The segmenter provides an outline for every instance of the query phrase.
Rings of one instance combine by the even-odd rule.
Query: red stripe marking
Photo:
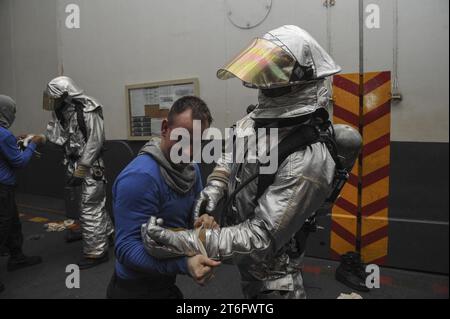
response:
[[[341,76],[335,76],[333,80],[333,84],[338,87],[356,96],[359,96],[359,85]]]
[[[367,175],[362,178],[362,185],[363,187],[367,187],[371,185],[388,176],[389,176],[390,166],[388,165],[386,166],[381,168]]]
[[[387,256],[382,256],[384,257],[381,257],[377,259],[370,262],[371,264],[375,264],[381,266],[386,264],[387,262]]]
[[[388,196],[385,197],[380,199],[362,208],[362,216],[368,217],[388,207]]]
[[[351,203],[342,197],[339,197],[336,201],[335,205],[336,205],[349,213],[356,216],[357,214],[358,209],[357,206]]]
[[[345,121],[357,127],[359,126],[359,117],[353,113],[336,104],[334,104],[333,109],[333,116],[340,118]]]
[[[354,186],[354,187],[358,187],[358,177],[352,173],[351,174],[350,172],[349,177],[348,183]]]
[[[332,221],[331,230],[335,233],[340,237],[352,245],[355,245],[356,237],[355,235],[351,233],[347,230],[334,221]]]
[[[432,285],[432,288],[433,292],[437,294],[447,295],[448,297],[449,292],[449,288],[448,286],[436,283]]]
[[[315,266],[306,266],[306,265],[302,267],[302,270],[307,273],[311,273],[316,275],[320,275],[321,271],[321,267]]]
[[[393,286],[394,281],[392,277],[388,276],[380,276],[380,285],[385,286],[385,285],[392,286]]]
[[[384,116],[390,113],[391,109],[391,105],[390,101],[389,101],[384,104],[369,112],[364,116],[364,125],[368,125],[379,119]]]
[[[367,94],[373,91],[381,86],[387,82],[390,81],[390,72],[381,72],[381,73],[372,79],[365,83],[364,88],[364,94]]]
[[[362,247],[368,246],[369,245],[388,236],[388,227],[387,225],[383,227],[365,235],[361,237],[361,243]]]
[[[363,147],[363,157],[366,157],[387,146],[390,145],[390,133],[387,134],[367,144]]]

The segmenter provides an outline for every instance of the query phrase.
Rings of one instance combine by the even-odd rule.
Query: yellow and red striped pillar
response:
[[[334,102],[333,115],[335,124],[346,124],[354,127],[360,131],[363,137],[363,151],[358,162],[352,170],[349,181],[344,188],[332,211],[331,241],[330,245],[332,258],[337,259],[343,254],[350,251],[360,251],[365,262],[368,263],[385,264],[388,253],[388,209],[389,187],[390,139],[390,112],[391,90],[390,72],[373,72],[363,74],[364,90],[363,97],[361,101],[360,74],[347,74],[335,76],[333,82]]]

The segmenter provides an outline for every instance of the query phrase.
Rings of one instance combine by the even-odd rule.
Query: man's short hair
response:
[[[197,97],[193,96],[186,96],[177,100],[172,106],[168,115],[168,124],[172,126],[175,116],[182,113],[189,109],[193,110],[192,111],[192,118],[198,120],[207,121],[209,126],[213,121],[210,111],[205,102],[201,99]]]

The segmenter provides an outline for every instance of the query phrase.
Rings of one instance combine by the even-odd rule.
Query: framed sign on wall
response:
[[[127,85],[125,93],[126,97],[128,124],[128,140],[147,140],[154,136],[160,136],[161,121],[166,118],[173,103],[178,99],[185,96],[199,96],[199,82],[197,78],[185,79],[141,84]]]

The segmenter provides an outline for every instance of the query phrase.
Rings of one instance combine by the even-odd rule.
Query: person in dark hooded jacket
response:
[[[0,94],[0,248],[4,247],[9,254],[9,258],[7,266],[7,271],[14,271],[26,267],[41,263],[41,257],[36,256],[30,257],[23,254],[22,250],[23,238],[20,220],[15,199],[16,175],[16,170],[25,167],[29,162],[38,144],[44,143],[46,139],[42,136],[34,136],[23,151],[18,146],[17,139],[9,129],[15,120],[16,104],[12,98]],[[0,281],[0,292],[4,290],[4,286]]]

